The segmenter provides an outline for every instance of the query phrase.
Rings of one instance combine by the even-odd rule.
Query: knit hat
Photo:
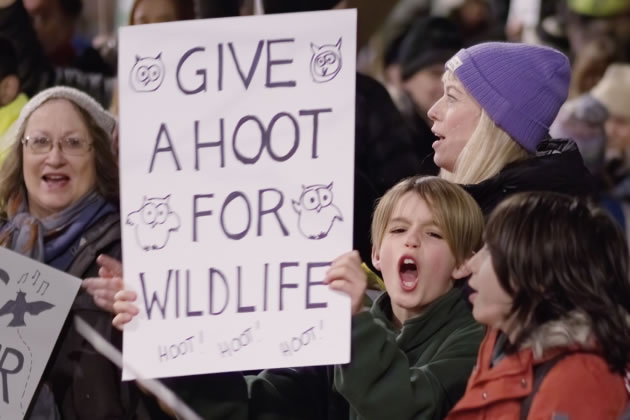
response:
[[[14,134],[21,135],[24,131],[26,122],[32,113],[48,100],[55,99],[64,99],[68,100],[89,114],[98,126],[104,130],[110,137],[113,133],[116,123],[115,117],[107,111],[97,102],[90,96],[74,88],[62,86],[57,86],[42,91],[33,97],[22,109],[19,117],[14,125],[15,129]]]
[[[605,163],[606,136],[604,125],[608,117],[608,112],[605,106],[591,95],[587,93],[566,102],[560,109],[557,117],[550,128],[550,134],[555,138],[570,138],[575,141],[582,156],[586,167],[594,174],[599,174]]]
[[[493,121],[529,152],[535,152],[538,144],[548,135],[548,131],[561,106],[567,98],[571,71],[569,60],[564,54],[552,48],[518,43],[496,42],[486,42],[461,50],[446,63],[446,68],[454,72],[466,89],[477,101]]]
[[[436,64],[443,64],[459,50],[463,47],[463,40],[459,34],[457,26],[453,22],[448,19],[439,17],[424,17],[415,22],[402,42],[400,48],[398,59],[401,69],[401,75],[403,80],[407,80],[424,68]]]
[[[610,114],[621,117],[630,118],[630,64],[613,63],[609,65],[603,77],[596,86],[592,89],[591,94],[602,103],[606,106]]]
[[[587,16],[596,17],[608,17],[620,14],[630,9],[630,0],[568,0],[567,4],[570,10],[576,13]]]

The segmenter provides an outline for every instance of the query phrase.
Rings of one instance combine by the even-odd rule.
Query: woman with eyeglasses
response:
[[[95,257],[105,254],[121,258],[121,238],[118,205],[118,167],[112,151],[112,133],[117,121],[88,95],[69,87],[53,87],[34,96],[24,107],[16,123],[14,143],[0,171],[0,245],[82,279],[96,276],[99,268]],[[72,320],[74,315],[79,315],[115,344],[121,338],[111,327],[111,314],[98,308],[91,297],[81,289],[75,300],[49,363],[39,391],[31,406],[31,419],[124,419],[129,415],[132,388],[128,385],[122,385],[117,368],[94,350],[75,332]]]

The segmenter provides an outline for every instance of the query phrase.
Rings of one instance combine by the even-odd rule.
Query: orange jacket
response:
[[[533,420],[565,419],[570,420],[617,420],[629,399],[621,376],[610,371],[605,360],[597,355],[574,351],[574,354],[569,355],[559,361],[546,375],[533,399],[530,409],[528,419]],[[476,366],[469,380],[465,394],[452,410],[447,418],[449,420],[519,420],[522,400],[532,392],[533,374],[533,366],[548,360],[562,352],[566,352],[569,347],[562,349],[555,348],[543,353],[543,357],[534,361],[533,353],[531,348],[524,349],[515,354],[507,355],[491,369],[491,360],[497,337],[498,330],[490,330],[481,345]]]

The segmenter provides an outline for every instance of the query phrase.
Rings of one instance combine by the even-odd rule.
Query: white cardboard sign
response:
[[[125,328],[123,349],[124,359],[145,377],[162,377],[226,371],[348,362],[350,353],[350,307],[348,297],[331,291],[321,282],[332,259],[352,248],[356,30],[356,10],[244,17],[136,26],[121,28],[119,57],[121,204],[123,227],[124,275],[126,287],[136,291],[141,314]],[[134,376],[124,371],[126,380]]]
[[[0,420],[23,419],[39,383],[51,353],[80,286],[80,280],[65,273],[6,249],[0,247]]]

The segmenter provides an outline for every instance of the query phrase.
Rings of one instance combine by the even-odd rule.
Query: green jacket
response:
[[[361,313],[352,318],[352,351],[350,364],[335,366],[334,383],[335,388],[352,406],[351,419],[442,419],[461,397],[475,362],[479,346],[484,334],[484,328],[475,322],[470,310],[461,298],[460,289],[454,289],[433,303],[420,316],[407,320],[399,331],[391,322],[391,303],[388,295],[384,293],[375,302],[370,312]]]
[[[355,315],[352,320],[352,351],[350,364],[335,366],[322,366],[267,370],[255,375],[245,377],[249,395],[245,397],[242,374],[227,374],[217,382],[214,378],[208,383],[209,387],[196,385],[192,394],[183,396],[193,409],[207,419],[303,420],[392,419],[398,420],[415,419],[442,419],[463,394],[484,334],[484,328],[475,322],[470,310],[461,298],[459,289],[454,289],[430,305],[422,315],[408,320],[399,331],[391,322],[391,302],[386,292],[379,296],[370,310]],[[228,384],[233,391],[228,398],[230,415],[217,415],[217,399],[213,390],[221,388],[224,399]]]

